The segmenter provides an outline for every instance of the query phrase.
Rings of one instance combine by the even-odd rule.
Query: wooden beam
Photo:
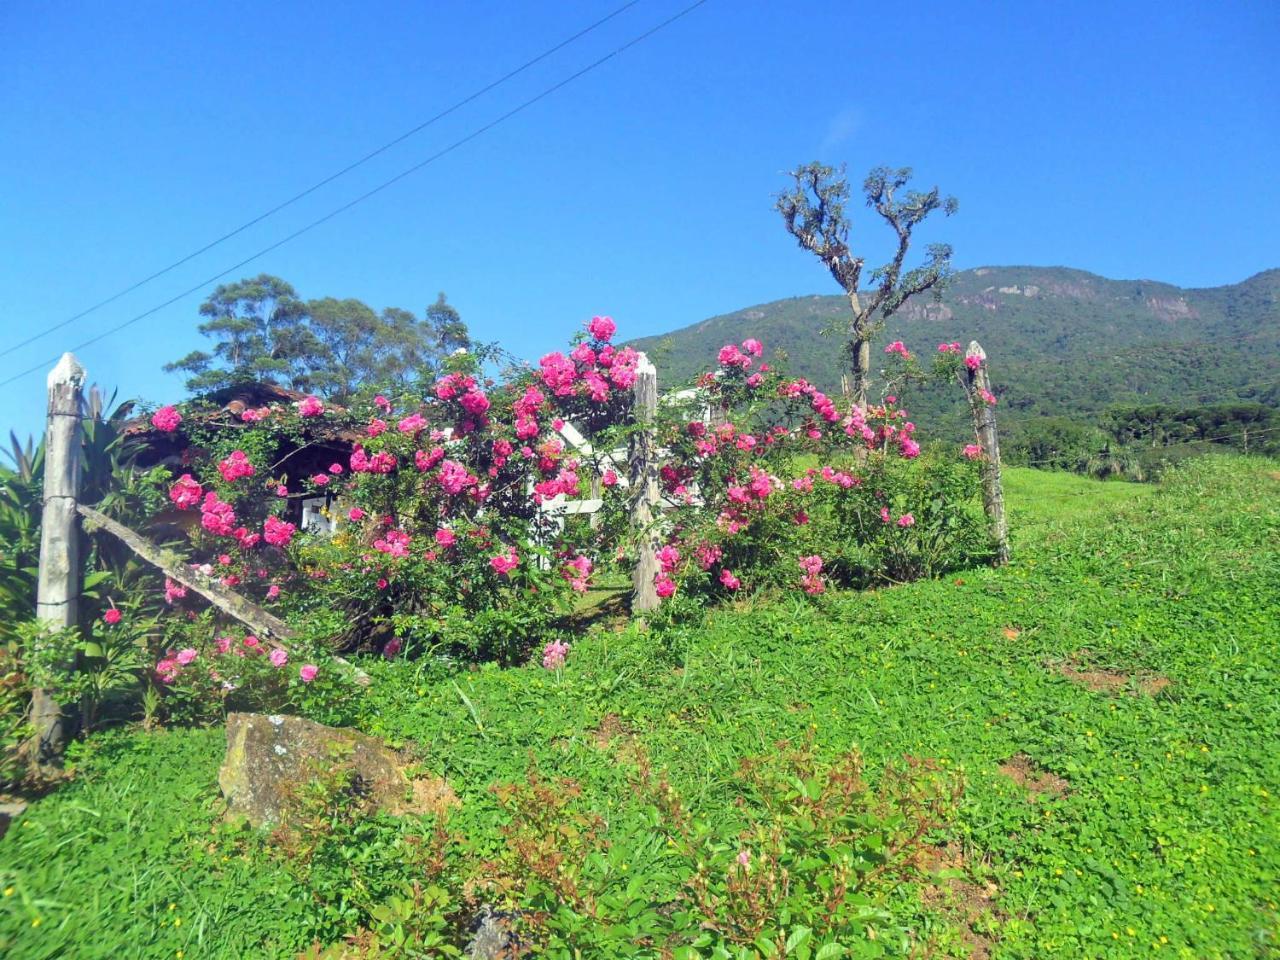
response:
[[[112,534],[141,558],[161,570],[167,577],[194,591],[228,616],[249,628],[273,648],[288,649],[281,641],[293,639],[297,632],[282,620],[229,588],[195,570],[177,554],[158,545],[128,527],[90,507],[79,505],[76,510],[86,519],[88,530],[101,529]],[[336,662],[351,670],[359,683],[366,686],[370,681],[368,675],[344,659],[335,657]]]

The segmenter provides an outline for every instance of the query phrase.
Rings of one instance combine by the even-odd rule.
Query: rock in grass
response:
[[[380,811],[394,815],[442,813],[459,802],[447,782],[439,778],[410,776],[404,759],[375,739],[352,730],[329,727],[297,716],[232,713],[227,716],[227,751],[219,773],[219,784],[232,816],[242,816],[255,825],[287,822],[291,810],[296,809],[309,785],[319,782],[335,791],[342,792],[368,812]]]

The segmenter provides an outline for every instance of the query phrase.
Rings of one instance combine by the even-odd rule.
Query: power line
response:
[[[602,57],[573,73],[448,146],[292,233],[154,307],[71,348],[72,352],[82,350],[154,314],[316,228],[445,156],[537,103],[684,17],[708,1],[696,0],[675,14]],[[56,361],[56,357],[15,374],[0,382],[0,388],[45,368]]]
[[[510,80],[638,4],[642,0],[629,1],[581,30],[419,124],[289,198],[159,270],[68,318],[28,338],[0,351],[0,357],[6,356],[96,311],[181,266],[288,207],[382,154]]]

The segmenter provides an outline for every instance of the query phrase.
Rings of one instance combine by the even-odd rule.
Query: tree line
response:
[[[199,332],[213,342],[208,350],[196,350],[164,366],[165,371],[187,373],[186,388],[194,394],[208,393],[242,382],[272,383],[342,402],[367,385],[395,391],[407,389],[417,381],[434,379],[445,356],[473,345],[463,318],[441,292],[420,316],[399,307],[388,307],[379,312],[358,299],[326,297],[304,301],[290,283],[278,277],[264,274],[217,287],[201,305]]]

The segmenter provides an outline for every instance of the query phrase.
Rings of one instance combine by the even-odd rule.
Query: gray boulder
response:
[[[219,784],[232,816],[242,816],[255,825],[283,823],[302,788],[309,782],[336,772],[348,775],[350,792],[367,811],[399,815],[412,814],[429,815],[443,813],[460,802],[447,782],[440,778],[411,775],[404,759],[374,738],[349,729],[329,727],[297,716],[232,713],[227,716],[227,751],[219,773]]]

